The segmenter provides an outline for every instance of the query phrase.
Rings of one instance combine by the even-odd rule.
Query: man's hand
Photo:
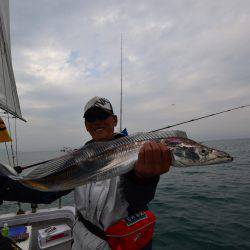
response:
[[[148,142],[144,144],[142,148],[140,149],[138,157],[138,160],[135,167],[135,172],[137,177],[142,178],[148,178],[156,176],[158,176],[169,171],[171,163],[171,156],[170,151],[165,144],[153,142]]]

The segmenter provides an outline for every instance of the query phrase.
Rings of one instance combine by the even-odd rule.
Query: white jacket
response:
[[[76,210],[81,213],[82,217],[105,231],[110,226],[119,221],[119,220],[128,216],[128,212],[132,213],[146,209],[148,203],[153,199],[158,181],[159,181],[159,177],[153,177],[146,183],[140,184],[135,180],[133,170],[127,174],[106,180],[77,187],[74,192]],[[107,242],[94,235],[84,226],[82,222],[77,220],[73,229],[73,234],[74,242],[72,248],[74,250],[110,249]],[[120,137],[123,135],[117,134],[116,138]]]
[[[123,193],[121,189],[120,181],[120,177],[114,177],[114,178],[94,183],[89,184],[76,188],[74,193],[76,209],[80,212],[85,219],[104,230],[114,223],[128,215],[127,209],[129,204],[125,199]],[[107,242],[94,235],[86,229],[82,222],[77,221],[74,227],[73,232],[74,243],[72,248],[73,250],[88,249],[109,249]]]

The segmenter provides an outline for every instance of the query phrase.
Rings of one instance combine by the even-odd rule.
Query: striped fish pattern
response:
[[[164,143],[170,149],[172,158],[172,166],[179,167],[187,167],[196,165],[198,166],[216,164],[229,162],[233,160],[231,156],[225,152],[207,147],[187,138],[185,132],[181,131],[159,131],[148,133],[138,133],[133,135],[120,138],[112,141],[104,142],[96,142],[88,144],[81,148],[65,155],[35,167],[31,170],[26,170],[19,176],[13,176],[11,177],[18,180],[23,184],[36,189],[44,191],[58,191],[72,189],[78,186],[114,177],[125,173],[133,169],[137,160],[140,148],[148,141],[154,141]]]

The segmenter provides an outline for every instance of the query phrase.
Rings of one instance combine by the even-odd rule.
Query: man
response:
[[[170,153],[166,146],[160,143],[150,142],[145,144],[140,150],[137,162],[133,170],[126,174],[106,180],[81,186],[75,189],[75,202],[78,218],[73,230],[74,243],[72,248],[73,250],[88,249],[109,249],[108,243],[103,236],[102,232],[123,218],[139,211],[147,210],[147,204],[153,199],[158,181],[160,175],[169,171],[171,160]],[[114,129],[117,124],[117,117],[114,113],[111,103],[106,98],[94,97],[86,105],[84,109],[85,126],[87,131],[91,134],[92,140],[86,143],[91,143],[99,141],[109,141],[124,136],[121,134],[115,133]],[[151,249],[151,241],[150,243],[142,249]]]

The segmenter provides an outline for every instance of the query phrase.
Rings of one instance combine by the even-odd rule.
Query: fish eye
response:
[[[204,156],[208,155],[209,152],[208,151],[206,148],[201,148],[200,153],[203,157]]]

